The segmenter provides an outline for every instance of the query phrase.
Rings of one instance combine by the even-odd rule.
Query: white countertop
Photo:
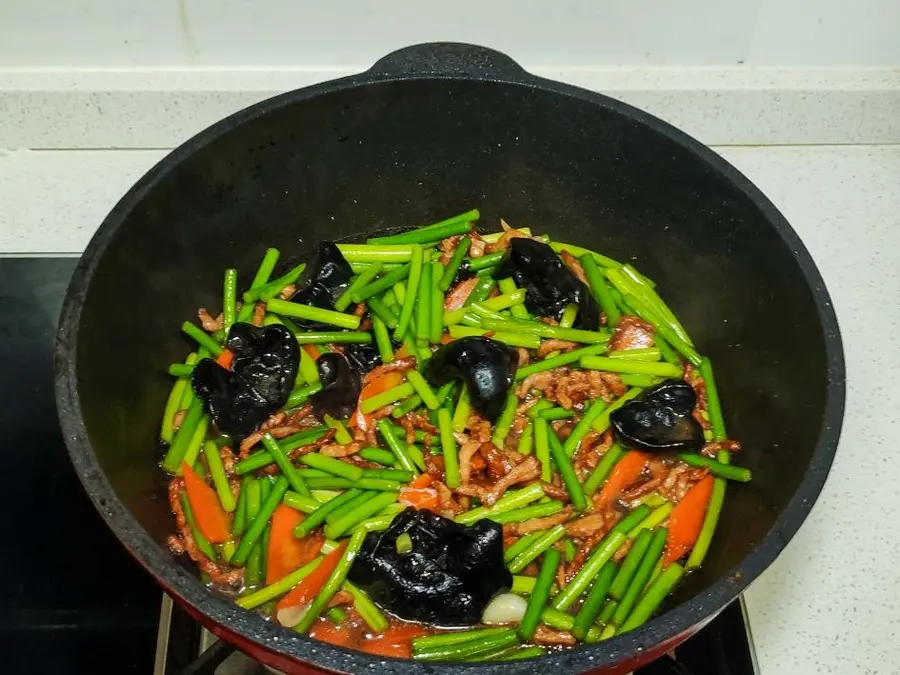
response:
[[[803,239],[823,274],[836,310],[844,340],[847,374],[847,405],[839,450],[825,489],[805,525],[775,563],[745,595],[762,675],[795,675],[799,673],[880,674],[900,673],[900,592],[897,587],[900,552],[900,494],[892,485],[893,428],[900,399],[900,350],[890,343],[900,326],[900,146],[849,146],[843,147],[730,148],[721,151],[778,205]]]
[[[891,482],[892,429],[900,396],[900,350],[895,346],[900,324],[900,146],[717,147],[718,151],[747,175],[780,207],[810,250],[830,290],[844,337],[848,390],[846,414],[839,452],[825,489],[807,522],[777,561],[745,594],[761,675],[795,675],[815,672],[845,675],[886,675],[900,671],[900,593],[896,585],[900,563],[900,493]],[[0,243],[7,252],[78,252],[114,202],[165,151],[162,150],[61,150],[0,152]]]

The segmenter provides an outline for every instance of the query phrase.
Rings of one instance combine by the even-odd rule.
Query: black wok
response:
[[[298,673],[309,669],[377,673],[447,672],[456,666],[389,661],[316,642],[266,622],[205,590],[191,564],[168,555],[163,542],[173,529],[156,437],[169,381],[164,368],[189,350],[177,327],[200,306],[218,307],[222,269],[233,265],[246,280],[268,245],[301,258],[320,240],[359,237],[373,230],[423,224],[476,206],[485,223],[500,219],[629,260],[658,283],[669,303],[716,368],[730,433],[744,443],[741,462],[754,470],[754,482],[731,488],[707,564],[684,582],[660,616],[637,630],[603,643],[531,661],[464,667],[477,672],[625,672],[681,641],[738,596],[776,557],[800,526],[822,488],[836,449],[844,403],[844,369],[838,326],[823,282],[807,251],[781,214],[749,181],[714,152],[660,120],[608,97],[530,75],[498,52],[465,45],[431,43],[392,53],[363,74],[287,93],[248,108],[203,131],[167,156],[122,198],[93,237],[73,277],[64,306],[55,353],[59,414],[74,466],[99,511],[132,555],[175,597],[215,631],[267,663]]]

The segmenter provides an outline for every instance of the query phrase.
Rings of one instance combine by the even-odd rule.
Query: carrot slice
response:
[[[227,541],[230,537],[230,529],[228,516],[222,507],[216,493],[186,462],[182,462],[181,468],[188,500],[197,522],[198,527],[206,539],[212,543],[221,543]]]
[[[432,488],[416,489],[404,488],[399,491],[398,500],[399,503],[419,509],[432,510],[436,510],[438,506],[438,495],[436,490]]]
[[[596,508],[602,508],[614,502],[625,489],[639,478],[648,458],[646,453],[633,450],[625,454],[615,466],[599,494],[595,497],[594,502]]]
[[[712,475],[708,475],[694,484],[672,511],[669,518],[667,545],[663,564],[668,565],[678,560],[694,546],[700,533],[712,493],[715,480]]]
[[[216,359],[216,363],[228,370],[230,370],[233,362],[234,357],[234,353],[227,349],[223,349],[220,355]]]
[[[402,383],[404,377],[399,371],[389,371],[370,382],[363,387],[360,393],[359,402],[392,388]],[[349,426],[358,428],[367,432],[375,420],[374,416],[370,414],[363,414],[358,405],[350,419]]]
[[[402,373],[398,371],[388,371],[370,382],[363,387],[360,394],[360,400],[364,400],[390,389],[398,385],[403,381],[404,377]]]
[[[348,542],[344,541],[341,545],[326,555],[316,568],[276,604],[277,610],[304,605],[312,601],[324,585],[339,562]]]
[[[318,359],[321,354],[320,350],[314,345],[310,344],[302,345],[302,349],[314,360]]]
[[[428,473],[423,473],[414,479],[408,484],[408,488],[412,489],[416,489],[427,488],[432,484],[433,480],[432,476]]]
[[[419,509],[436,510],[438,506],[438,494],[436,489],[429,487],[432,483],[433,479],[431,475],[427,473],[423,473],[414,479],[405,487],[400,490],[398,497],[399,503]]]
[[[305,519],[305,515],[285,505],[279,505],[273,513],[267,553],[267,567],[266,584],[271,584],[281,579],[289,573],[310,562],[318,555],[324,542],[324,536],[316,532],[299,539],[293,535],[293,528]]]

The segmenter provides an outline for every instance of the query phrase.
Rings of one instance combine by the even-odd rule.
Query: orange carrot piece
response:
[[[666,552],[664,556],[664,565],[668,565],[678,560],[694,546],[701,531],[706,512],[709,505],[715,481],[713,475],[708,475],[694,484],[672,511],[669,518]]]
[[[432,483],[433,479],[431,475],[427,473],[423,473],[414,479],[405,487],[401,489],[397,499],[399,503],[419,509],[436,510],[438,505],[438,497],[436,489],[429,487]]]
[[[402,383],[404,377],[400,372],[394,371],[390,371],[370,382],[361,390],[357,407],[351,416],[348,424],[351,428],[355,427],[367,432],[374,423],[375,419],[372,414],[363,414],[359,408],[359,403],[368,398],[388,390]]]
[[[267,555],[267,567],[266,584],[274,583],[293,571],[315,559],[324,544],[324,536],[317,532],[298,539],[293,534],[294,527],[303,521],[305,516],[301,513],[285,505],[279,505],[273,513]]]
[[[344,541],[341,545],[326,555],[316,568],[276,604],[276,609],[282,609],[304,605],[312,601],[324,585],[339,562],[348,542]]]
[[[360,395],[360,400],[364,400],[371,397],[388,390],[402,383],[404,378],[403,374],[397,371],[389,371],[372,381],[362,388]]]
[[[648,458],[646,453],[633,450],[625,454],[615,466],[599,494],[595,497],[594,502],[596,508],[603,508],[614,502],[625,489],[639,478]]]
[[[408,488],[413,489],[420,489],[429,487],[432,483],[433,479],[431,475],[427,473],[423,473],[414,479],[408,484]]]
[[[234,356],[233,352],[228,349],[224,349],[221,353],[216,359],[216,363],[228,370],[230,370],[233,362]]]
[[[314,360],[318,359],[321,354],[320,350],[318,349],[316,345],[308,344],[302,346],[302,349]]]
[[[438,505],[438,498],[437,491],[432,488],[416,489],[404,488],[399,491],[398,500],[399,503],[419,509],[430,510],[436,510]]]
[[[182,473],[188,500],[193,511],[199,529],[210,543],[221,543],[227,541],[230,537],[230,528],[228,516],[222,507],[214,489],[208,485],[193,469],[188,463],[182,461]]]

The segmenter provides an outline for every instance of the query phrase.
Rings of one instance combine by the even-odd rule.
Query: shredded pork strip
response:
[[[439,434],[439,428],[432,424],[426,415],[422,413],[410,412],[405,415],[403,419],[407,419],[414,429],[420,430],[432,435]]]
[[[444,311],[452,311],[461,308],[465,303],[467,299],[479,281],[478,277],[472,277],[458,283],[450,290],[445,299]]]
[[[642,483],[622,492],[619,498],[621,501],[626,502],[639,498],[656,490],[663,482],[663,477],[654,477]]]
[[[491,480],[498,480],[510,472],[515,464],[498,451],[491,441],[480,444],[479,453],[485,461],[488,470],[488,474]]]
[[[440,261],[442,265],[447,266],[451,260],[462,238],[462,235],[456,235],[443,239],[440,243],[441,256]]]
[[[612,445],[613,441],[613,437],[612,432],[608,431],[601,435],[591,430],[583,439],[574,457],[573,462],[575,468],[581,477],[583,477],[595,468],[600,459],[609,449]]]
[[[617,351],[651,347],[656,332],[652,325],[633,315],[625,315],[619,321],[610,340],[609,351]]]
[[[179,410],[174,413],[173,418],[173,431],[178,431],[183,421],[183,419],[187,411],[185,410]]]
[[[575,538],[581,538],[590,537],[601,531],[605,531],[606,525],[606,519],[603,512],[586,515],[572,521],[565,526],[568,536]]]
[[[493,431],[491,423],[477,414],[472,414],[468,419],[466,425],[466,431],[471,438],[486,443],[490,441],[492,437]]]
[[[366,445],[362,442],[355,441],[347,445],[336,443],[331,443],[320,448],[318,453],[322,455],[335,458],[343,458],[355,455]]]
[[[541,482],[542,488],[546,496],[566,502],[569,502],[570,497],[567,491],[563,488],[552,483],[545,482]]]
[[[330,608],[337,606],[348,605],[353,603],[353,596],[348,591],[342,590],[338,590],[325,607]]]
[[[305,446],[301,446],[292,450],[288,454],[288,458],[293,461],[299,456],[311,453],[319,450],[332,442],[335,434],[335,429],[329,429],[321,438],[311,444]]]
[[[252,319],[253,326],[262,327],[266,311],[266,305],[263,303],[257,303],[254,308]]]
[[[224,446],[219,449],[219,454],[222,462],[223,468],[227,476],[230,477],[234,475],[235,456],[231,446]]]
[[[285,425],[271,428],[267,430],[260,430],[248,436],[241,442],[240,451],[240,458],[245,459],[249,455],[251,450],[256,444],[260,442],[265,433],[271,434],[274,438],[279,439],[287,437],[301,432],[305,428],[299,425]]]
[[[235,586],[243,580],[243,568],[233,568],[225,564],[219,565],[212,561],[201,552],[197,546],[181,505],[180,497],[184,487],[183,479],[175,478],[170,481],[168,488],[168,497],[170,506],[176,517],[176,525],[178,534],[170,536],[168,542],[169,547],[172,552],[178,554],[186,552],[189,556],[198,566],[202,572],[208,575],[212,583],[227,586]]]
[[[572,576],[579,570],[595,546],[605,537],[608,532],[622,517],[621,513],[611,506],[597,514],[602,516],[605,524],[591,534],[580,539],[579,547],[573,560],[568,568],[567,573]]]
[[[684,369],[683,376],[684,380],[690,384],[695,391],[696,397],[696,404],[692,413],[693,417],[697,420],[705,431],[709,431],[711,427],[708,415],[708,396],[705,383],[698,370],[690,363],[686,363]]]
[[[557,339],[546,339],[541,341],[537,354],[538,359],[543,359],[549,354],[556,351],[563,352],[569,351],[579,346],[578,343]]]
[[[530,238],[529,236],[518,229],[512,228],[501,219],[501,225],[505,231],[496,242],[486,244],[485,249],[486,254],[508,249],[513,238]]]
[[[472,468],[472,458],[478,451],[482,444],[480,441],[469,441],[461,446],[458,455],[458,461],[460,477],[460,481],[463,485],[470,484]]]
[[[702,449],[701,453],[711,458],[716,458],[718,451],[723,450],[731,454],[741,451],[741,445],[738,441],[732,440],[726,440],[726,441],[706,443]]]
[[[536,479],[540,476],[541,466],[538,460],[533,456],[529,456],[520,464],[511,469],[508,473],[498,480],[485,495],[483,501],[489,506],[493,505],[498,499],[500,499],[508,488],[514,485],[525,482],[529,482]]]
[[[213,318],[205,308],[198,308],[197,315],[199,320],[204,331],[209,332],[215,332],[221,330],[224,326],[223,314],[220,313],[217,317]]]
[[[575,645],[577,641],[571,633],[564,631],[558,631],[550,628],[542,624],[538,624],[533,639],[533,643],[541,645],[559,645],[570,646]]]
[[[521,536],[548,528],[566,522],[571,516],[573,512],[572,507],[567,507],[557,514],[545,517],[532,519],[517,523],[511,523],[504,526],[504,535]]]
[[[613,398],[618,398],[625,394],[628,388],[623,382],[619,374],[601,371],[597,371],[600,377],[607,389],[612,395]]]
[[[613,560],[618,563],[627,555],[631,548],[632,544],[632,540],[627,538],[626,540],[613,555]]]
[[[567,582],[567,564],[564,558],[562,558],[560,563],[557,568],[556,575],[556,583],[559,589],[563,588]],[[562,547],[558,547],[559,553],[563,553]]]
[[[254,432],[243,439],[239,447],[239,455],[241,459],[245,459],[253,448],[258,444],[267,432],[277,439],[284,438],[320,424],[312,415],[312,406],[307,403],[295,410],[288,416],[286,412],[280,411],[271,416]]]
[[[601,530],[591,536],[584,538],[580,543],[575,556],[569,565],[567,571],[570,579],[579,571],[595,546],[605,537],[605,530]]]
[[[386,364],[380,365],[374,368],[365,375],[363,379],[363,386],[375,381],[387,373],[397,371],[403,372],[415,368],[417,364],[416,356],[408,356],[407,357],[399,358]]]
[[[587,286],[588,284],[584,271],[579,261],[567,250],[563,250],[559,255],[565,264],[580,281]]]
[[[530,355],[527,349],[521,347],[517,347],[516,349],[518,357],[518,367],[521,368],[528,366],[530,362]]]
[[[487,242],[474,230],[468,234],[472,243],[469,250],[469,258],[477,258],[481,257],[485,254],[487,246]]]
[[[522,399],[533,389],[543,392],[545,399],[558,404],[568,410],[573,410],[577,405],[599,398],[610,402],[615,396],[600,371],[593,371],[574,370],[563,367],[528,375],[517,388],[517,395]]]

